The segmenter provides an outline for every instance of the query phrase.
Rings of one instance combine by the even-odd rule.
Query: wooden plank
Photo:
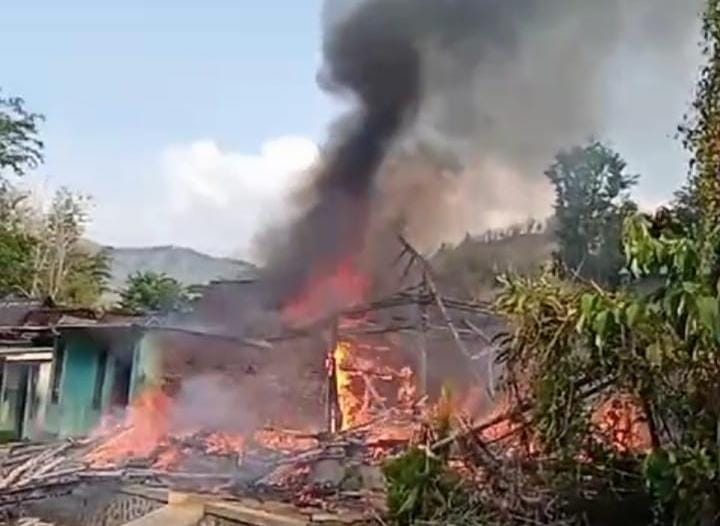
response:
[[[13,354],[9,355],[5,355],[5,361],[11,363],[18,362],[41,361],[53,361],[53,352],[29,352],[31,353]]]
[[[41,346],[43,347],[36,347],[24,345],[20,345],[18,346],[4,346],[0,347],[0,356],[5,356],[26,353],[51,353],[54,351],[53,347]]]

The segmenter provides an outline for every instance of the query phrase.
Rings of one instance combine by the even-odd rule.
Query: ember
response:
[[[594,416],[594,420],[599,430],[600,438],[609,442],[618,452],[645,452],[650,450],[651,443],[647,423],[638,403],[630,397],[613,397],[600,406]]]

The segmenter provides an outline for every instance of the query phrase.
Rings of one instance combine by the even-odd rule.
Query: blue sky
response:
[[[6,93],[24,96],[30,108],[48,116],[42,132],[47,144],[46,164],[35,177],[49,188],[65,185],[93,196],[96,202],[89,234],[99,242],[122,245],[179,244],[218,254],[236,253],[249,256],[253,235],[285,206],[281,197],[296,183],[298,171],[314,160],[328,124],[341,107],[317,88],[315,77],[320,61],[321,30],[320,23],[321,0],[211,0],[207,1],[173,0],[107,2],[72,0],[4,2],[0,19],[0,85]],[[610,84],[612,123],[609,136],[638,172],[651,175],[640,188],[641,198],[651,204],[668,196],[681,180],[685,159],[671,136],[686,107],[696,66],[695,46],[691,46],[680,75],[668,76],[664,64],[631,65],[617,86]]]
[[[43,175],[53,186],[64,184],[93,195],[99,215],[92,232],[107,242],[132,243],[163,241],[111,225],[103,215],[105,208],[115,210],[143,200],[161,184],[157,156],[171,145],[206,139],[214,141],[220,149],[255,154],[266,140],[287,135],[320,140],[333,109],[331,101],[316,88],[315,76],[320,57],[319,0],[256,2],[231,0],[203,2],[191,1],[138,1],[110,2],[32,0],[5,3],[0,21],[1,85],[5,92],[23,96],[31,108],[48,116],[43,130],[48,150]],[[132,217],[116,217],[114,222],[132,222]],[[220,247],[200,246],[217,252]]]

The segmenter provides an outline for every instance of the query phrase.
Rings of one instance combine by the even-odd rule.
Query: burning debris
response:
[[[294,343],[313,332],[325,359],[324,398],[315,405],[319,425],[296,426],[292,408],[253,400],[255,414],[250,425],[229,429],[213,416],[208,420],[176,419],[187,397],[182,388],[194,378],[171,375],[164,385],[148,386],[134,401],[122,419],[107,418],[92,436],[82,439],[9,447],[0,457],[0,508],[69,493],[79,485],[102,481],[197,492],[225,499],[254,497],[290,503],[297,508],[340,513],[354,512],[370,520],[385,513],[386,482],[383,470],[388,460],[418,450],[430,457],[443,456],[466,483],[497,491],[512,464],[540,453],[528,429],[530,407],[513,407],[503,398],[493,398],[493,320],[488,306],[441,295],[428,262],[402,237],[398,263],[406,278],[420,281],[378,301],[355,304],[324,317],[317,317],[317,297],[310,290],[282,313],[287,322],[283,332],[264,336],[270,347],[255,351],[280,360],[278,345],[298,350]],[[598,429],[620,453],[643,447],[634,433],[642,428],[626,419],[631,400],[618,400],[597,411]],[[351,273],[328,277],[333,286],[359,292]],[[216,377],[223,390],[233,390],[233,384]],[[275,396],[273,390],[252,392]],[[458,370],[447,369],[454,364],[461,364]],[[448,379],[456,384],[448,391]],[[582,396],[595,396],[590,390]]]
[[[194,490],[225,495],[265,495],[307,506],[325,506],[346,505],[383,489],[380,467],[385,459],[423,440],[425,425],[434,400],[446,381],[440,361],[447,360],[438,353],[428,357],[428,349],[457,346],[453,363],[466,362],[464,374],[455,374],[458,383],[474,381],[475,375],[467,375],[467,368],[476,369],[468,350],[471,343],[486,349],[488,336],[477,330],[458,328],[465,321],[468,327],[484,326],[488,315],[486,306],[451,298],[441,298],[423,258],[404,240],[399,266],[424,277],[420,285],[412,285],[388,297],[368,303],[356,303],[329,316],[317,318],[317,298],[311,289],[285,309],[286,328],[282,332],[264,336],[270,348],[249,347],[246,355],[258,358],[251,376],[266,388],[244,392],[247,387],[223,381],[223,376],[250,367],[244,360],[218,373],[213,383],[223,385],[222,390],[255,395],[257,399],[236,410],[254,411],[255,415],[237,415],[247,423],[234,429],[217,420],[178,418],[188,400],[185,384],[193,386],[193,372],[202,376],[204,367],[214,368],[213,353],[208,350],[203,362],[186,365],[181,352],[171,352],[164,385],[148,385],[120,419],[107,417],[96,431],[86,439],[63,441],[42,446],[13,446],[1,462],[0,493],[13,503],[69,491],[76,485],[98,479]],[[292,408],[267,402],[257,396],[276,397],[273,377],[264,375],[263,363],[283,360],[278,347],[300,353],[297,342],[309,337],[321,351],[310,356],[325,357],[324,400],[316,400],[317,425],[300,426]],[[333,286],[364,294],[362,282],[349,273],[329,277]],[[420,336],[429,341],[421,353],[413,346]],[[39,447],[40,456],[30,455],[24,447]],[[236,418],[226,414],[222,421]]]

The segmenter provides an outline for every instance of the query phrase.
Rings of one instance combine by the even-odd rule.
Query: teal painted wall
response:
[[[162,378],[160,357],[161,353],[158,350],[157,339],[152,333],[144,333],[137,341],[135,346],[130,391],[131,395],[131,399],[141,393],[144,387],[155,384],[159,384]]]
[[[60,405],[59,401],[53,401],[52,396],[52,383],[56,374],[56,369],[59,365],[57,360],[58,352],[59,339],[55,337],[54,348],[54,353],[53,370],[51,378],[51,392],[46,411],[45,422],[45,427],[49,435],[59,436],[60,432]],[[62,382],[64,378],[64,371],[66,370],[67,354],[65,353],[62,357],[63,362],[61,369],[63,372],[63,377],[61,380],[59,393],[62,397]]]
[[[0,394],[0,432],[6,437],[12,436],[17,439],[44,439],[48,435],[45,421],[49,390],[51,362],[47,361],[6,362],[2,364],[3,370],[3,385]],[[23,399],[25,406],[19,405]]]
[[[98,364],[101,348],[90,340],[79,335],[66,336],[65,360],[57,418],[58,422],[58,434],[63,437],[85,434],[93,429],[99,422],[102,408],[93,407],[93,396],[95,387]]]
[[[95,405],[93,401],[102,353],[108,348],[91,338],[87,333],[64,334],[65,343],[65,358],[61,383],[60,396],[57,404],[50,404],[47,413],[47,428],[60,437],[84,435],[92,431],[100,422],[103,415],[110,409],[112,402],[117,360],[110,351],[107,360],[99,405]],[[133,367],[131,372],[130,399],[133,395],[133,378],[137,362],[133,358]],[[126,345],[136,345],[131,339]],[[136,348],[134,356],[139,354]]]

